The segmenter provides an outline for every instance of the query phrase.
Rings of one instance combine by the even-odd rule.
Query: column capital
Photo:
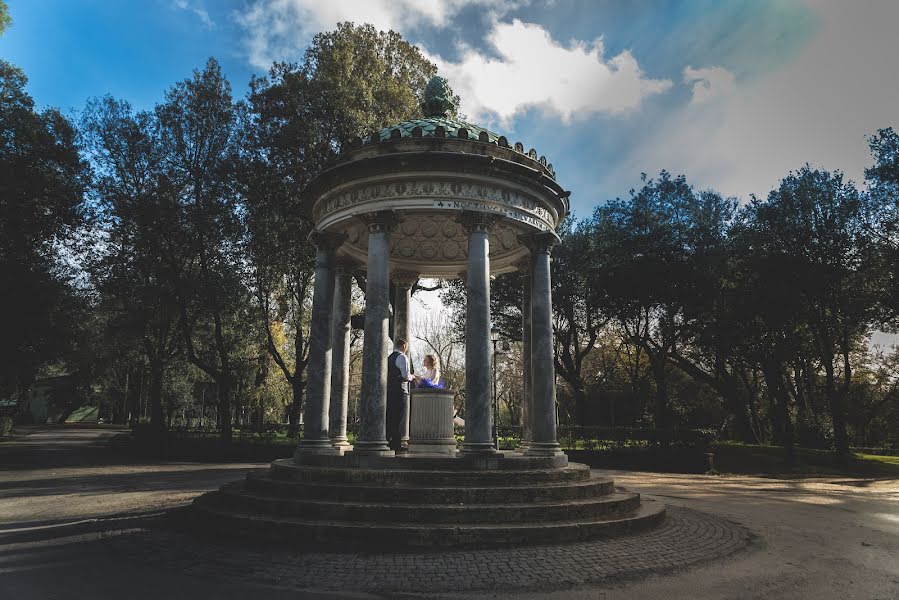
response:
[[[560,239],[556,233],[551,231],[519,236],[520,243],[528,247],[532,254],[544,254],[549,255],[555,246],[560,243]]]
[[[419,279],[419,275],[418,273],[403,271],[396,271],[392,273],[392,280],[397,287],[404,289],[410,289]]]
[[[474,211],[462,211],[459,215],[456,220],[459,223],[470,233],[477,232],[490,232],[497,221],[503,217],[496,215]]]
[[[320,250],[336,250],[346,239],[346,234],[314,230],[309,235],[309,240]]]
[[[391,231],[400,220],[399,215],[394,210],[385,210],[376,212],[357,215],[357,218],[367,226],[370,233]]]

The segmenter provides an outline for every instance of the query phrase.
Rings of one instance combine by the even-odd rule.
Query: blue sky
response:
[[[14,26],[0,39],[0,57],[22,67],[30,79],[29,90],[40,106],[56,106],[73,114],[89,97],[109,93],[146,109],[162,99],[165,89],[214,56],[220,60],[236,94],[244,94],[251,74],[263,73],[272,60],[298,60],[312,35],[345,19],[396,29],[435,61],[463,100],[463,111],[472,120],[538,149],[553,162],[579,216],[587,216],[595,205],[638,186],[640,172],[656,173],[663,168],[685,175],[694,185],[747,199],[750,193],[765,195],[784,174],[805,164],[843,170],[858,182],[869,160],[865,138],[878,128],[899,125],[895,99],[899,96],[894,57],[899,55],[894,28],[899,21],[899,1],[737,0],[649,1],[574,0],[497,2],[490,0],[172,0],[8,0]]]

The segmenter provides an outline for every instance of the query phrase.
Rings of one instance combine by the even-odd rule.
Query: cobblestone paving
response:
[[[204,577],[257,583],[298,590],[332,590],[383,593],[423,593],[527,589],[557,589],[588,583],[610,582],[680,569],[728,556],[750,547],[754,538],[746,528],[713,515],[679,507],[669,507],[666,522],[653,531],[621,538],[571,544],[507,549],[372,554],[330,553],[294,553],[245,545],[215,543],[173,531],[153,530],[136,535],[113,537],[104,542],[105,550],[120,559],[137,560]]]

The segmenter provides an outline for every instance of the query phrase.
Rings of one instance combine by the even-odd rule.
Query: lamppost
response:
[[[508,351],[509,345],[507,341],[502,340],[499,328],[492,326],[490,332],[490,336],[493,352],[491,358],[492,363],[493,397],[493,437],[495,449],[499,450],[498,425],[498,406],[497,391],[496,368],[496,357]],[[497,349],[497,344],[502,341],[501,349]]]

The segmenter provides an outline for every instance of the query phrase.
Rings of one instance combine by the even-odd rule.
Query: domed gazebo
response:
[[[612,480],[592,475],[587,465],[570,463],[557,442],[551,308],[550,252],[558,240],[555,228],[568,212],[567,196],[546,159],[492,132],[450,117],[454,110],[445,81],[436,77],[427,86],[424,118],[388,127],[349,144],[307,188],[317,250],[303,438],[293,457],[274,461],[268,473],[254,474],[194,500],[191,523],[219,532],[310,547],[372,545],[378,548],[499,545],[572,541],[620,534],[652,527],[665,520],[665,506],[652,502],[642,503],[639,494],[616,492]],[[420,445],[425,451],[396,455],[387,445],[385,429],[390,281],[398,287],[394,310],[395,337],[408,339],[410,289],[418,277],[464,277],[466,284],[466,376],[464,441],[458,454],[452,432],[452,404],[413,396],[411,450]],[[522,447],[516,452],[497,452],[492,439],[490,275],[517,269],[524,275],[522,306],[525,373]],[[367,272],[359,431],[353,448],[346,438],[351,272],[364,268]],[[431,433],[417,440],[416,423]]]
[[[359,433],[353,451],[358,455],[392,455],[385,438],[386,373],[389,333],[389,284],[397,285],[394,337],[408,339],[410,288],[419,277],[465,278],[467,292],[465,350],[466,363],[465,432],[462,455],[496,453],[492,439],[490,309],[490,275],[520,269],[526,280],[523,302],[524,354],[533,358],[525,368],[527,385],[523,450],[527,456],[563,456],[557,443],[551,310],[550,251],[558,239],[555,228],[568,212],[567,192],[557,183],[552,165],[545,158],[486,129],[454,119],[452,96],[443,78],[436,77],[428,84],[424,106],[425,118],[408,121],[354,140],[307,188],[317,250],[304,433],[294,459],[302,462],[307,455],[344,452],[346,420],[350,286],[350,270],[364,265],[367,275]]]

